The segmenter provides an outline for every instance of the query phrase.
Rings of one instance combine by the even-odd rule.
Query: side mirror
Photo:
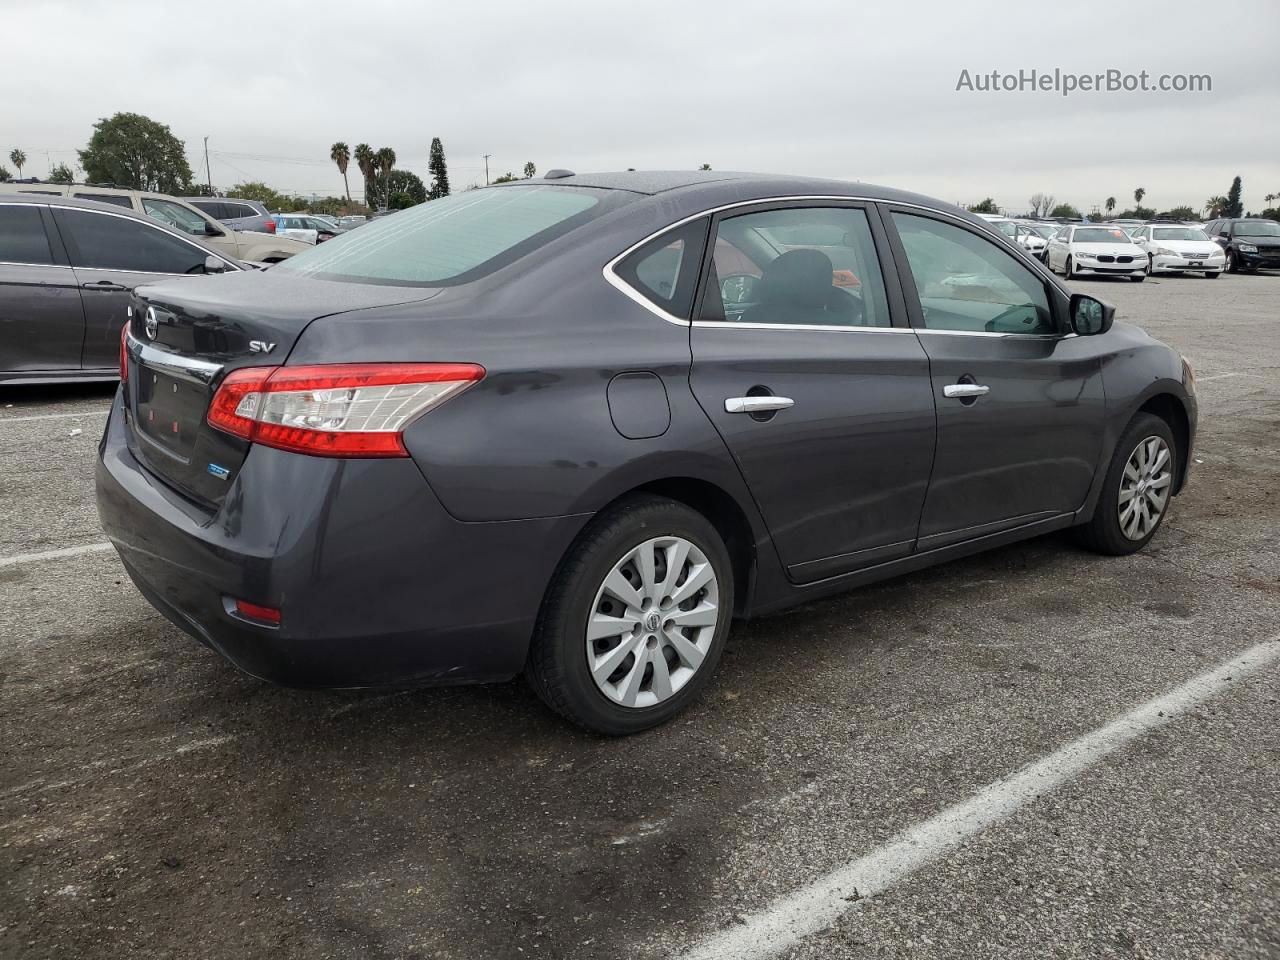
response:
[[[1071,296],[1069,310],[1072,329],[1075,333],[1082,336],[1096,335],[1106,333],[1113,325],[1115,311],[1114,307],[1087,295],[1078,293]]]
[[[204,232],[206,236],[220,236],[224,235],[223,231],[212,223],[207,221],[205,223],[205,228]]]
[[[219,274],[227,271],[227,266],[224,261],[214,255],[210,255],[206,257],[204,264],[204,272],[207,274]]]

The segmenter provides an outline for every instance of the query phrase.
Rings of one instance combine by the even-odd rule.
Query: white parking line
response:
[[[1087,770],[1112,753],[1220,693],[1229,683],[1238,681],[1280,660],[1280,637],[1274,637],[1251,647],[1239,656],[1134,709],[919,824],[905,830],[883,846],[797,890],[759,912],[745,917],[744,923],[711,936],[682,955],[683,960],[760,960],[773,956],[831,925],[857,899],[877,894],[1014,813],[1027,804]]]
[[[112,545],[108,542],[101,542],[41,552],[14,555],[6,557],[0,557],[0,567],[51,560],[100,552],[111,549]]]
[[[66,413],[8,417],[0,417],[0,424],[36,421],[69,418],[78,418],[100,416],[106,416],[110,413],[109,409],[79,413]]]

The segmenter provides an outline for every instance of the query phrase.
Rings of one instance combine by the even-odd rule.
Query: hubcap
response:
[[[1118,517],[1122,533],[1130,540],[1142,540],[1154,530],[1165,510],[1169,497],[1172,480],[1172,460],[1169,446],[1161,437],[1153,436],[1140,441],[1129,457],[1121,478],[1118,505]]]
[[[596,594],[586,632],[585,645],[588,668],[598,689],[614,703],[633,708],[651,707],[671,697],[693,678],[709,651],[719,619],[719,592],[714,569],[705,554],[692,542],[674,535],[649,539],[625,553],[608,573]]]

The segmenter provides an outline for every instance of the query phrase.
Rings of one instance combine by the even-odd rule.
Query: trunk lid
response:
[[[440,293],[438,289],[339,283],[254,270],[219,276],[168,281],[137,288],[129,327],[131,338],[126,403],[134,453],[149,471],[206,507],[219,506],[235,480],[249,448],[248,442],[207,425],[207,409],[222,378],[240,367],[282,365],[305,328],[316,319],[353,311],[426,300]]]

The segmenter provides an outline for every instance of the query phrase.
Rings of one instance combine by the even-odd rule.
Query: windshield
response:
[[[206,222],[196,211],[172,202],[148,198],[143,198],[142,202],[144,210],[151,217],[168,224],[183,232],[194,235],[203,236],[207,235]]]
[[[1236,224],[1233,230],[1233,236],[1280,236],[1280,223],[1272,221],[1241,221]]]
[[[1131,242],[1130,237],[1122,228],[1093,227],[1089,228],[1080,228],[1075,230],[1072,242],[1095,243],[1111,243],[1126,244]]]
[[[1202,230],[1194,228],[1154,228],[1152,232],[1154,240],[1169,240],[1208,241],[1208,237]]]
[[[272,268],[276,271],[326,279],[402,285],[440,285],[466,282],[509,263],[607,210],[631,199],[629,194],[580,188],[531,185],[468,191],[417,205],[386,218],[375,219],[357,231],[342,234],[320,247],[300,253]]]
[[[996,221],[992,224],[999,232],[1008,237],[1014,237],[1016,230],[1016,225],[1010,221]]]

